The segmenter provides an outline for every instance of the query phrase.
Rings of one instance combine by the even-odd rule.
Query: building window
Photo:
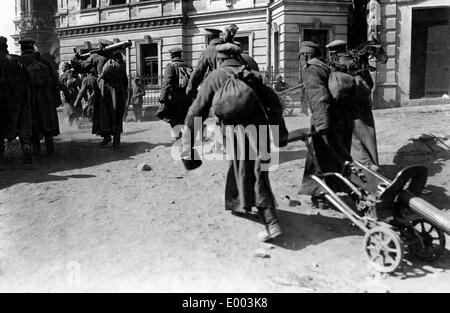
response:
[[[81,8],[82,10],[86,9],[90,9],[98,7],[97,6],[97,0],[81,0]]]
[[[140,76],[145,79],[148,85],[158,85],[159,62],[158,61],[158,43],[151,43],[149,44],[140,44],[140,53],[141,71]]]
[[[110,5],[115,5],[126,4],[127,2],[127,0],[110,0]]]
[[[249,50],[249,36],[243,36],[241,37],[237,36],[233,39],[240,44],[240,46],[241,52],[245,54],[250,55]]]

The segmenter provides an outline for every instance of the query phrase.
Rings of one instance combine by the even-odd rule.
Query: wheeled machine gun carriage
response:
[[[426,167],[418,165],[408,167],[399,172],[393,181],[355,161],[346,163],[342,173],[317,173],[311,177],[324,189],[323,197],[332,205],[340,211],[365,233],[363,244],[364,250],[370,264],[379,272],[394,272],[402,263],[404,254],[414,255],[427,261],[437,260],[445,250],[445,233],[450,235],[450,217],[445,215],[437,208],[420,197],[426,184],[428,174]],[[300,140],[304,141],[315,162],[316,168],[320,168],[316,159],[309,138],[315,134],[302,134],[298,136],[289,138],[289,142]],[[349,189],[345,193],[333,191],[325,181],[330,177],[343,183]]]

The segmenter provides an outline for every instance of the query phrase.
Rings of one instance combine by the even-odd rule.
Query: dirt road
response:
[[[70,128],[61,122],[63,131],[56,141],[57,155],[37,159],[32,170],[25,170],[17,157],[2,164],[0,171],[0,291],[70,291],[231,292],[407,292],[450,291],[450,244],[442,258],[432,264],[420,263],[406,264],[395,275],[379,275],[368,268],[362,249],[362,233],[336,211],[312,209],[308,199],[297,195],[307,151],[302,143],[295,143],[282,150],[279,169],[271,174],[272,185],[279,204],[279,215],[285,232],[282,238],[269,245],[258,242],[256,235],[262,228],[261,224],[233,216],[224,210],[224,186],[227,166],[226,162],[210,161],[197,170],[187,173],[180,163],[172,160],[168,126],[162,122],[126,123],[122,149],[116,151],[111,147],[101,148],[87,127],[81,130]],[[441,209],[450,209],[450,153],[441,143],[429,140],[407,141],[431,132],[450,146],[450,111],[431,108],[418,110],[388,110],[376,112],[380,156],[384,171],[392,177],[400,167],[423,162],[431,172],[427,189],[433,192],[425,198]],[[288,117],[289,129],[308,127],[308,117]],[[139,172],[136,167],[144,161],[152,167],[151,172]],[[257,249],[264,249],[269,258],[254,257]],[[289,206],[285,196],[301,202],[301,206]]]

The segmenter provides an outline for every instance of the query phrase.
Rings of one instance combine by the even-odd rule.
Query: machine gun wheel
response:
[[[402,241],[397,233],[389,228],[377,226],[369,230],[364,237],[364,249],[371,265],[374,269],[380,272],[387,273],[395,271],[401,263],[403,258],[403,254],[404,254]]]
[[[420,236],[420,241],[415,245],[414,250],[414,254],[423,260],[431,262],[439,258],[443,253],[445,249],[446,241],[444,232],[433,225],[427,221],[423,219],[417,219],[412,222],[412,225],[418,236]]]

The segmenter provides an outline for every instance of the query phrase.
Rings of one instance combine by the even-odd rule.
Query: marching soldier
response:
[[[250,115],[244,118],[233,114],[233,121],[224,121],[221,117],[217,116],[224,130],[229,125],[235,126],[240,125],[245,127],[254,125],[258,130],[257,138],[261,136],[263,126],[278,125],[281,137],[285,137],[287,132],[282,115],[282,110],[280,102],[275,92],[264,84],[261,75],[256,72],[251,72],[243,67],[240,58],[240,48],[231,42],[217,46],[218,69],[211,72],[205,80],[196,99],[190,108],[185,123],[195,137],[194,119],[207,117],[213,102],[214,96],[231,75],[241,73],[248,78],[246,82],[255,92],[261,104],[256,106]],[[265,225],[266,231],[257,235],[261,240],[266,241],[281,235],[281,231],[276,212],[276,203],[270,185],[268,172],[261,169],[263,165],[270,163],[270,156],[263,152],[260,145],[250,144],[255,140],[250,133],[244,132],[245,148],[242,143],[233,149],[233,159],[230,164],[226,182],[225,199],[225,206],[227,210],[231,210],[234,214],[250,216],[252,207],[256,207]],[[244,158],[238,151],[246,148],[248,153]],[[240,140],[231,137],[231,143],[237,144],[235,140]],[[252,107],[255,103],[247,103],[248,108]],[[227,146],[230,142],[230,138],[227,138]],[[256,156],[255,158],[249,157],[251,155]],[[215,110],[216,116],[219,111]]]
[[[315,183],[311,176],[319,171],[324,172],[341,172],[346,161],[351,161],[350,151],[351,145],[352,125],[350,113],[344,106],[336,105],[333,101],[328,88],[328,81],[330,73],[330,69],[321,56],[321,50],[319,46],[312,42],[304,41],[301,46],[300,53],[300,61],[302,68],[302,75],[305,86],[305,98],[312,112],[311,121],[311,131],[317,135],[312,137],[313,145],[315,154],[320,170],[315,167],[312,154],[308,153],[306,160],[304,174],[301,188],[299,194],[311,195],[313,202],[319,199],[321,191],[320,187]],[[331,181],[326,182],[336,191],[340,186]]]
[[[133,111],[135,116],[135,121],[137,122],[141,122],[142,115],[142,111],[144,99],[143,99],[146,93],[145,88],[142,86],[141,81],[139,78],[135,78],[134,82],[135,82],[134,86],[131,88],[130,93],[130,101],[133,107]]]
[[[32,163],[32,122],[30,102],[29,78],[18,56],[10,55],[8,51],[7,39],[4,37],[0,37],[0,159],[3,158],[5,150],[4,139],[14,140],[18,135],[22,146],[23,156],[23,160],[25,164]]]
[[[204,50],[199,59],[196,67],[192,74],[187,88],[186,93],[189,97],[194,98],[198,88],[206,77],[208,73],[212,71],[217,68],[217,60],[216,62],[217,53],[216,46],[217,46],[225,42],[220,38],[216,38],[211,40],[208,47]]]
[[[31,79],[31,97],[32,129],[33,154],[40,155],[41,151],[40,146],[40,138],[44,135],[47,155],[55,153],[53,137],[60,134],[58,117],[57,113],[57,109],[61,104],[58,80],[52,68],[45,63],[41,62],[41,58],[35,52],[34,46],[35,41],[31,39],[23,39],[18,42],[21,46],[21,60]]]
[[[80,56],[77,53],[72,61],[75,70],[83,73],[87,73],[92,70],[95,70],[98,77],[98,82],[99,94],[94,107],[94,112],[92,133],[103,137],[101,144],[103,146],[108,144],[112,141],[115,148],[120,147],[121,135],[123,131],[123,117],[126,106],[127,96],[128,80],[123,59],[120,53],[110,52],[104,49],[113,43],[109,40],[99,39],[99,49],[94,52],[85,60],[81,60]],[[108,75],[106,75],[106,69],[108,69]]]
[[[351,152],[353,159],[367,166],[376,171],[379,165],[377,143],[376,138],[375,123],[372,111],[372,102],[370,96],[367,91],[373,88],[373,83],[369,70],[365,70],[357,75],[361,78],[358,82],[356,93],[360,96],[355,96],[352,106],[353,110],[353,121],[354,125]],[[335,40],[326,46],[330,51],[330,64],[335,70],[347,72],[347,63],[352,61],[346,53],[346,42],[341,40]],[[364,92],[360,92],[359,88],[364,88]]]
[[[85,110],[85,116],[92,120],[92,113],[97,102],[100,92],[97,81],[96,71],[92,68],[83,80],[81,86],[74,104],[74,107],[78,107],[82,106],[82,99],[87,99],[87,106]],[[80,122],[81,124],[81,119]]]
[[[182,49],[177,47],[169,50],[171,57],[171,62],[166,67],[164,73],[164,78],[159,101],[161,104],[160,108],[157,113],[157,117],[167,122],[173,128],[178,125],[183,125],[188,110],[191,104],[191,99],[186,96],[186,89],[189,83],[189,79],[193,71],[191,66],[182,59]],[[173,139],[176,139],[176,135],[172,133]]]

